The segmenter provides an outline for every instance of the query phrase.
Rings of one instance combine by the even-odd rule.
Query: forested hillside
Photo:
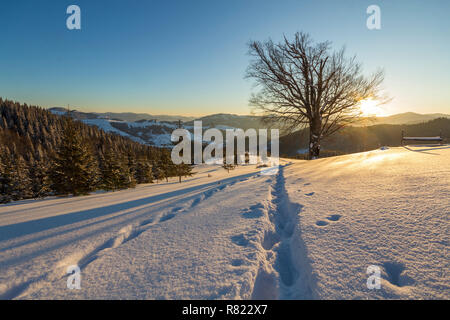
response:
[[[406,125],[376,125],[364,127],[348,127],[323,140],[322,145],[322,155],[333,155],[360,152],[369,151],[384,146],[401,146],[401,135],[402,129],[408,136],[437,136],[441,133],[444,138],[447,138],[447,143],[450,139],[450,119],[446,118],[439,118],[431,121],[416,124]],[[288,156],[293,156],[303,153],[302,151],[308,148],[308,142],[309,132],[307,128],[282,137],[280,139],[280,154]]]
[[[36,198],[51,195],[85,194],[98,189],[114,190],[132,187],[139,183],[147,183],[173,176],[182,176],[189,175],[191,171],[190,166],[184,165],[176,166],[170,161],[170,150],[147,146],[118,135],[107,133],[95,127],[84,124],[69,117],[55,115],[41,107],[22,105],[18,103],[0,98],[0,203],[29,198]]]

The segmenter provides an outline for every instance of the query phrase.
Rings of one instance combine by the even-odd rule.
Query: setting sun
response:
[[[370,98],[360,101],[360,109],[362,113],[363,116],[374,116],[379,117],[377,116],[382,116],[386,113],[385,112],[379,105],[378,107],[379,102],[376,100],[371,99],[373,98]]]

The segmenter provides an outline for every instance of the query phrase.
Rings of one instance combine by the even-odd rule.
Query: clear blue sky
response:
[[[280,39],[284,32],[288,37],[298,31],[309,32],[317,41],[331,40],[336,48],[346,45],[349,54],[356,54],[368,73],[381,66],[386,72],[385,87],[394,100],[385,107],[387,114],[411,111],[423,113],[442,112],[450,113],[450,0],[329,0],[276,0],[192,0],[188,1],[112,0],[17,0],[0,2],[0,96],[46,107],[70,105],[84,111],[128,111],[162,114],[202,115],[222,112],[244,114],[249,113],[248,99],[252,90],[252,82],[243,78],[249,61],[246,44],[251,40]],[[366,27],[366,9],[371,3],[381,6],[382,30],[369,31]],[[81,7],[82,29],[77,32],[66,29],[66,9],[72,3]]]

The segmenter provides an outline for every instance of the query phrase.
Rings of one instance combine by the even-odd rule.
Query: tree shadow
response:
[[[9,240],[14,238],[28,235],[56,228],[69,225],[91,219],[113,214],[125,210],[150,204],[192,192],[201,189],[217,186],[218,180],[210,183],[198,185],[165,193],[125,202],[112,205],[102,206],[95,208],[73,212],[61,215],[38,219],[4,226],[0,226],[0,241]],[[257,171],[252,173],[236,176],[221,180],[219,180],[222,185],[236,180],[253,176],[259,174]]]

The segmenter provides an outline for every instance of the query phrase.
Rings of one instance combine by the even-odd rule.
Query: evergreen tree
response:
[[[31,184],[29,176],[29,170],[27,164],[22,156],[21,156],[16,153],[12,155],[12,170],[13,174],[12,179],[12,200],[16,201],[18,200],[30,198],[32,194],[31,188]]]
[[[159,162],[159,168],[162,170],[161,179],[165,178],[166,182],[170,181],[168,180],[171,175],[171,164],[174,164],[170,161],[170,159],[168,163],[164,157],[163,160]]]
[[[33,198],[41,198],[50,195],[51,191],[51,183],[48,174],[48,168],[44,161],[34,160],[29,170],[31,183],[31,190]]]
[[[90,147],[81,137],[73,120],[66,117],[66,121],[61,144],[57,152],[53,162],[53,167],[50,173],[52,184],[52,189],[58,194],[64,195],[71,194],[75,196],[89,193],[91,191],[95,190],[97,184],[98,172],[98,167]]]
[[[0,203],[7,203],[12,200],[11,193],[12,195],[11,187],[11,183],[12,173],[9,165],[8,164],[8,158],[9,156],[7,148],[1,148],[0,151]]]
[[[32,195],[33,198],[41,198],[47,196],[51,194],[51,182],[49,176],[49,170],[47,158],[45,157],[40,145],[38,145],[35,152],[34,157],[30,155],[29,166],[29,171],[31,187]]]
[[[136,169],[137,163],[134,155],[133,155],[130,150],[127,155],[127,161],[124,172],[124,182],[125,187],[130,188],[134,188],[136,185]]]
[[[0,202],[3,203],[29,198],[32,194],[28,168],[23,158],[19,155],[12,153],[7,149],[3,149],[1,157],[0,174]]]
[[[182,180],[182,177],[185,177],[192,176],[192,166],[188,164],[180,163],[182,164],[174,165],[175,167],[176,175],[178,176],[179,180],[180,184]]]
[[[138,161],[136,165],[135,178],[138,184],[147,183],[152,183],[153,181],[153,175],[152,168],[151,164],[147,161]]]
[[[115,191],[123,188],[123,168],[118,158],[112,150],[108,150],[102,158],[101,163],[101,187],[106,190],[110,190]]]
[[[161,180],[163,180],[166,176],[166,175],[163,169],[159,166],[154,166],[153,169],[153,174],[155,178],[157,183]]]

